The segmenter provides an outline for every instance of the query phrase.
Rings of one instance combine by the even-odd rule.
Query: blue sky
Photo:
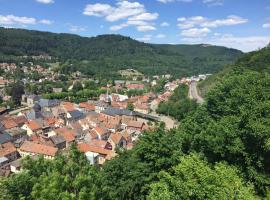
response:
[[[236,48],[245,51],[252,51],[267,45],[270,41],[270,0],[0,0],[0,26],[31,29],[61,33],[71,33],[89,37],[104,34],[122,34],[144,42],[153,43],[188,44],[205,43]]]

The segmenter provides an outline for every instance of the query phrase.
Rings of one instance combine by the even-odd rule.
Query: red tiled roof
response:
[[[55,156],[58,150],[58,149],[53,147],[40,144],[34,143],[35,142],[25,141],[20,148],[21,151],[26,152],[38,154],[51,156]]]
[[[26,123],[26,124],[32,131],[36,131],[42,129],[42,128],[37,121],[33,120],[31,120]]]
[[[79,107],[84,108],[90,111],[94,111],[95,109],[95,105],[93,105],[87,102],[83,102],[79,104]]]
[[[67,112],[74,111],[75,110],[74,105],[73,103],[69,102],[62,102],[62,105]]]
[[[19,125],[13,120],[15,119],[9,118],[5,118],[7,119],[3,119],[1,123],[3,124],[6,129],[9,129],[17,127]]]
[[[98,153],[104,155],[108,155],[114,153],[110,150],[108,150],[101,147],[94,146],[84,143],[80,143],[79,145],[78,143],[78,148],[81,152],[85,153],[87,152],[91,152]]]
[[[54,130],[57,134],[62,135],[64,138],[68,143],[71,142],[75,140],[75,134],[73,130],[68,129],[65,127],[61,128],[59,128]]]
[[[123,138],[122,134],[120,133],[115,133],[110,135],[110,139],[116,144],[118,144],[120,142],[121,138]]]
[[[50,118],[45,118],[44,121],[50,126],[54,126],[57,120],[55,117],[48,117]]]
[[[129,121],[127,125],[129,127],[142,128],[144,124],[144,122],[137,121],[131,120],[133,121]]]
[[[11,142],[7,142],[9,143],[0,144],[0,157],[4,157],[12,153],[16,152],[16,148],[14,146]]]
[[[99,134],[101,136],[105,134],[106,132],[107,134],[107,130],[98,126],[93,129],[97,134]]]
[[[18,116],[14,117],[15,122],[20,125],[22,125],[27,122],[27,118],[25,116],[21,115],[22,116]]]
[[[144,84],[138,84],[135,83],[127,85],[127,88],[130,89],[143,89],[144,88]]]
[[[105,146],[106,146],[108,142],[104,140],[93,139],[93,141],[92,139],[90,143],[87,143],[92,146],[100,147],[105,148]]]

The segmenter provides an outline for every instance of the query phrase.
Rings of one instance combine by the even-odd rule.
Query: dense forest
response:
[[[206,95],[206,102],[185,115],[178,128],[166,132],[161,126],[154,131],[143,133],[139,141],[132,150],[120,151],[117,157],[109,161],[100,169],[87,163],[86,158],[73,147],[69,154],[57,157],[53,162],[40,158],[36,160],[27,159],[24,164],[25,172],[0,180],[0,199],[24,199],[28,200],[37,199],[45,200],[50,199],[78,199],[82,200],[91,199],[124,199],[174,200],[183,199],[191,200],[218,199],[240,199],[244,200],[263,199],[270,199],[270,102],[269,47],[260,51],[248,54],[243,58],[236,62],[235,66],[225,71],[212,88]]]
[[[196,101],[188,98],[188,93],[189,87],[186,85],[180,85],[174,92],[172,96],[170,97],[168,101],[162,102],[158,105],[157,112],[158,113],[174,117],[176,119],[179,121],[183,119],[188,113],[196,109],[197,105]]]
[[[192,75],[202,73],[214,73],[218,71],[225,65],[233,63],[238,57],[242,55],[242,52],[237,50],[223,47],[204,45],[168,45],[148,44],[136,41],[130,38],[119,35],[104,35],[88,38],[70,34],[60,34],[19,29],[10,29],[0,28],[0,61],[17,62],[21,62],[21,56],[28,55],[49,55],[53,57],[54,62],[59,61],[61,64],[59,71],[65,73],[79,70],[88,75],[99,75],[108,74],[108,69],[113,76],[120,69],[134,68],[148,75],[156,75],[169,73],[176,75]]]

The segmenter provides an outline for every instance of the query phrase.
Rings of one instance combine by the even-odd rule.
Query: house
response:
[[[67,113],[67,119],[69,123],[69,124],[73,122],[77,121],[85,117],[85,115],[81,112],[78,110],[73,110],[68,112]]]
[[[19,125],[13,120],[15,119],[8,117],[10,118],[4,118],[1,122],[1,123],[4,127],[5,129],[9,129],[17,127]]]
[[[140,121],[129,121],[127,124],[127,129],[137,131],[142,131],[144,126],[145,126],[145,123]]]
[[[26,102],[29,107],[31,107],[40,100],[40,97],[37,95],[29,95],[24,97],[23,95],[24,98],[26,98]]]
[[[1,133],[0,131],[0,145],[5,143],[13,141],[13,139],[9,134],[4,132],[5,133]]]
[[[98,127],[93,128],[90,132],[90,133],[95,134],[97,135],[100,140],[106,140],[108,139],[110,135],[110,131],[108,129],[97,126]]]
[[[78,148],[81,152],[85,153],[90,152],[90,155],[88,154],[88,156],[94,156],[92,158],[92,159],[91,163],[100,165],[104,164],[105,161],[110,158],[114,156],[115,155],[113,151],[107,149],[101,148],[103,147],[92,146],[88,144],[84,143],[80,143],[79,145],[78,143]]]
[[[73,130],[66,128],[68,127],[62,127],[64,128],[59,128],[54,130],[54,132],[58,135],[59,135],[63,136],[66,142],[66,147],[69,147],[75,140],[75,132]]]
[[[85,112],[95,111],[95,105],[91,104],[87,102],[83,102],[79,104],[79,108],[83,109],[84,113]]]
[[[18,159],[10,163],[10,169],[12,173],[20,173],[22,170],[22,159]]]
[[[112,150],[112,145],[107,141],[103,140],[93,139],[94,140],[90,140],[92,141],[88,143],[89,145],[99,147],[110,150]]]
[[[0,157],[0,167],[4,166],[4,165],[8,164],[9,160],[8,158],[4,157]]]
[[[139,112],[144,114],[148,114],[149,112],[149,105],[146,103],[142,103],[139,102],[135,103],[134,111]]]
[[[108,104],[102,101],[99,101],[95,102],[94,106],[95,104],[95,112],[100,113],[106,109],[108,108]]]
[[[74,111],[75,109],[75,105],[73,103],[69,102],[63,102],[62,101],[61,106],[65,111],[66,112]]]
[[[57,135],[50,137],[50,138],[56,148],[61,149],[65,149],[66,147],[66,142],[65,138],[61,135]]]
[[[134,112],[126,109],[111,108],[107,108],[107,109],[101,112],[101,116],[108,121],[119,119],[124,119],[122,118],[133,120],[137,119],[136,118],[136,116]]]
[[[136,89],[137,90],[143,90],[145,86],[144,85],[144,84],[135,83],[131,83],[126,86],[128,88],[126,89],[132,90]]]
[[[116,147],[125,148],[126,148],[127,144],[127,140],[125,139],[121,133],[118,132],[116,133],[111,134],[108,140],[111,144],[112,145],[112,149],[115,150]]]
[[[58,149],[54,147],[49,146],[29,141],[25,141],[22,145],[18,151],[22,157],[31,156],[39,155],[44,156],[44,158],[48,159],[52,159],[57,155]]]
[[[16,160],[18,157],[18,153],[16,149],[12,143],[10,142],[6,142],[8,143],[0,144],[0,157],[5,157],[10,161]]]
[[[60,101],[55,99],[40,99],[38,102],[38,103],[41,107],[43,109],[47,109],[58,106],[60,105]]]
[[[27,131],[21,128],[17,127],[11,129],[5,130],[5,133],[9,134],[12,138],[12,141],[15,141],[22,138],[26,138],[27,134]]]
[[[120,119],[116,119],[116,120],[109,121],[105,121],[101,124],[105,126],[104,127],[108,129],[112,132],[115,132],[121,129],[121,122],[120,124],[121,120]]]
[[[30,136],[37,133],[41,133],[42,132],[42,128],[40,124],[35,120],[29,120],[29,121],[25,123],[22,127],[22,129],[26,130],[27,131],[27,135]]]
[[[17,116],[13,118],[16,123],[19,127],[22,127],[27,121],[26,117],[22,115],[21,116]]]

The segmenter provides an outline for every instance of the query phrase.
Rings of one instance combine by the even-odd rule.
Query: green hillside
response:
[[[233,63],[243,53],[240,51],[223,47],[204,45],[163,45],[142,43],[125,36],[117,35],[104,35],[88,38],[70,34],[59,34],[46,32],[34,31],[19,29],[10,29],[0,28],[0,61],[14,61],[18,60],[18,56],[48,54],[52,56],[57,60],[63,63],[69,60],[68,65],[73,63],[72,67],[62,64],[61,70],[64,72],[78,70],[90,75],[104,73],[108,73],[108,69],[113,73],[118,71],[119,69],[134,68],[146,74],[160,74],[169,73],[177,75],[191,75],[201,73],[213,73],[218,71],[225,65]]]
[[[215,86],[215,85],[223,80],[225,75],[232,73],[233,70],[239,68],[237,69],[250,70],[260,72],[270,72],[270,64],[269,66],[270,60],[270,47],[269,45],[259,51],[257,51],[251,52],[243,55],[238,59],[234,66],[228,66],[216,74],[215,74],[199,84],[199,88],[201,92],[201,93],[204,97],[208,91]]]

